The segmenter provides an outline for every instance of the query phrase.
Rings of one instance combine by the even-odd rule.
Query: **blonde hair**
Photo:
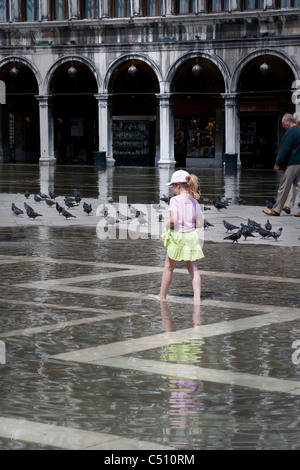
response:
[[[184,184],[187,188],[189,193],[194,199],[199,200],[201,194],[199,188],[199,181],[197,176],[193,174],[190,174],[189,182],[187,183],[181,183],[179,184]]]

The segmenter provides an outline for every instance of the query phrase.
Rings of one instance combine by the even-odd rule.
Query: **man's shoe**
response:
[[[296,217],[300,217],[300,212],[296,214],[293,215]]]
[[[266,209],[262,210],[262,212],[270,216],[280,216],[280,213],[277,212],[272,209]]]
[[[291,211],[289,207],[285,206],[284,206],[282,210],[286,213],[289,214],[291,213]]]

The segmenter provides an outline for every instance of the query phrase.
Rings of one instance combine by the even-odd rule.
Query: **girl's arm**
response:
[[[166,229],[174,229],[174,227],[177,221],[177,212],[175,211],[170,211],[170,218],[166,225]]]

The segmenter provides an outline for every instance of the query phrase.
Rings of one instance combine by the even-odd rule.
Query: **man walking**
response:
[[[264,209],[263,212],[269,216],[280,216],[280,214],[288,197],[292,184],[300,190],[300,127],[297,126],[294,117],[290,114],[285,114],[282,119],[282,126],[286,131],[281,149],[275,163],[274,170],[277,171],[283,170],[283,173],[277,195],[277,201],[272,209]],[[286,165],[286,170],[282,167]]]

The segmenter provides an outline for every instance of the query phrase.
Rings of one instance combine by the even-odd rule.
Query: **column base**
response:
[[[39,164],[42,166],[49,166],[56,165],[56,159],[55,157],[43,158],[41,157],[39,161]]]
[[[106,160],[106,165],[110,167],[114,166],[115,164],[115,159],[112,157],[107,157]]]
[[[160,159],[157,164],[159,168],[174,168],[176,164],[176,161],[174,160],[166,160]]]

